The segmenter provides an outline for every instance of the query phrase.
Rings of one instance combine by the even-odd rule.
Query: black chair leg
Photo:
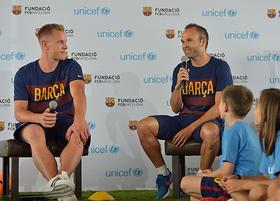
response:
[[[18,200],[19,188],[19,158],[17,157],[12,157],[12,185],[11,194],[12,200]]]
[[[74,176],[75,190],[75,194],[78,199],[82,198],[81,197],[81,192],[82,186],[81,188],[82,182],[82,174],[81,176],[82,164],[81,166],[82,161],[80,161],[80,162],[76,168],[74,172]]]
[[[3,157],[3,185],[2,183],[3,187],[3,195],[5,196],[9,195],[9,157]]]
[[[174,156],[173,154],[172,159],[172,164],[173,182],[173,197],[175,198],[179,198],[180,196],[181,189],[180,188],[180,182],[182,178],[185,174],[185,157],[183,156]]]

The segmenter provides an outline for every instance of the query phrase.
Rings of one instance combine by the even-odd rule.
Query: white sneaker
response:
[[[235,199],[231,198],[226,201],[235,201],[233,200]]]
[[[67,172],[62,171],[62,173],[56,176],[49,181],[45,189],[45,195],[50,198],[56,198],[64,196],[69,196],[74,193],[75,188],[75,184],[70,180],[68,175]]]
[[[77,197],[75,195],[73,191],[70,195],[66,196],[59,197],[58,196],[57,201],[78,201]]]

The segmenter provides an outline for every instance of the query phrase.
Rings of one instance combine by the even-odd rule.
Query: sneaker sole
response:
[[[73,194],[73,189],[71,187],[64,185],[60,185],[53,189],[53,191],[45,192],[44,195],[49,198],[57,198],[67,196],[71,196],[69,195]]]
[[[168,192],[160,199],[165,198],[169,195],[170,191],[170,188],[168,188]]]

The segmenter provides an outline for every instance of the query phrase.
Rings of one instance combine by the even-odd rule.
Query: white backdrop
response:
[[[104,1],[100,0],[90,1],[78,0],[74,1],[28,0],[13,0],[8,1],[0,0],[0,128],[0,140],[12,138],[12,134],[15,128],[15,120],[13,114],[13,77],[18,68],[40,57],[40,49],[34,33],[36,29],[47,23],[59,23],[65,26],[68,38],[69,56],[74,58],[81,64],[87,81],[86,90],[88,105],[87,119],[92,133],[92,138],[89,156],[83,158],[83,189],[103,190],[122,189],[141,189],[154,188],[155,170],[143,152],[139,143],[134,126],[137,121],[146,116],[154,114],[172,114],[169,104],[172,70],[180,60],[182,54],[180,38],[181,32],[186,24],[194,22],[207,28],[210,36],[208,51],[215,56],[227,61],[231,67],[233,78],[235,83],[249,86],[257,98],[261,89],[269,87],[280,87],[280,53],[279,48],[280,2],[271,0],[262,1],[248,0],[225,1],[221,0],[204,1],[178,0],[145,1],[137,0]],[[46,182],[36,171],[31,159],[20,159],[20,190],[27,191],[36,190]],[[192,174],[196,172],[199,164],[199,158],[192,157],[188,165],[187,173]],[[166,157],[167,164],[171,169],[171,157]],[[252,119],[251,112],[247,119],[250,123]]]

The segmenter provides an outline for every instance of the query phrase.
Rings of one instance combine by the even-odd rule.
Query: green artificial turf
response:
[[[109,191],[108,193],[115,198],[116,201],[159,201],[155,199],[155,191],[149,190],[139,191],[141,190],[134,191],[130,190],[132,191]],[[95,191],[83,191],[82,196],[82,201],[86,201],[91,195],[95,193]],[[190,200],[186,198],[182,199],[177,199],[173,198],[171,194],[166,198],[161,200],[160,201],[188,201]]]

